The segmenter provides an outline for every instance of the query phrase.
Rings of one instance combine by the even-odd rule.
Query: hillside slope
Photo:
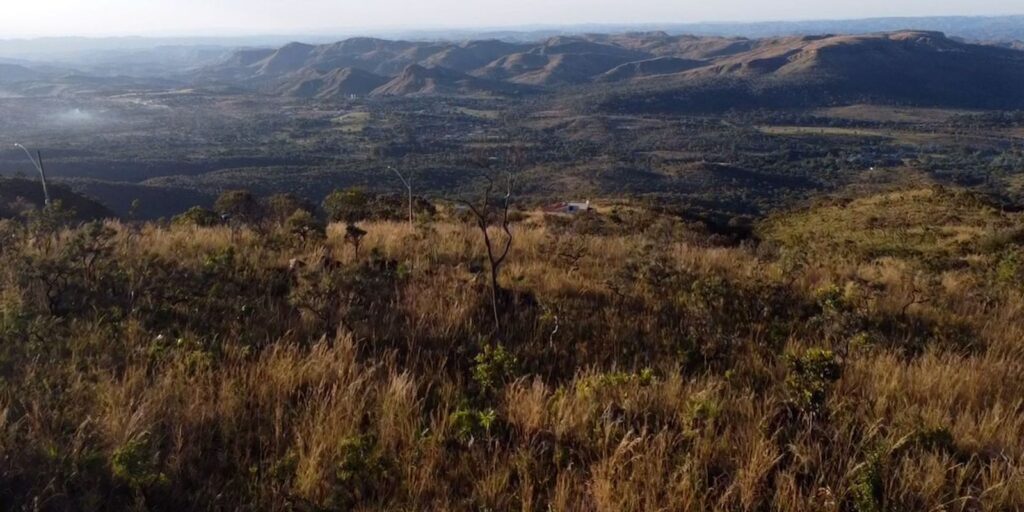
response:
[[[627,110],[632,108],[663,109],[719,108],[731,98],[733,107],[768,108],[859,102],[899,103],[930,106],[1024,108],[1024,55],[1012,45],[969,44],[948,38],[939,32],[903,31],[891,33],[781,37],[758,39],[684,36],[650,33],[556,37],[533,43],[511,43],[489,40],[456,43],[393,41],[360,37],[326,45],[289,44],[274,51],[242,50],[219,65],[199,71],[196,80],[220,80],[295,96],[328,98],[346,94],[366,94],[378,80],[371,75],[391,78],[395,85],[382,89],[387,95],[475,93],[503,89],[493,83],[530,85],[556,93],[568,86],[587,85],[592,92],[607,96],[600,101],[612,109]],[[487,85],[449,72],[494,82]],[[437,77],[425,78],[423,70],[433,69]],[[431,81],[436,85],[414,85]],[[461,86],[444,83],[459,81]]]
[[[514,85],[475,77],[449,69],[439,67],[427,68],[416,64],[408,66],[400,75],[374,90],[370,95],[377,96],[401,96],[424,95],[453,94],[465,95],[492,94],[514,94],[524,89]]]
[[[325,226],[301,212],[286,222],[204,224],[213,221],[69,226],[0,223],[0,459],[0,501],[5,509],[134,510],[207,511],[211,500],[224,510],[515,510],[732,512],[739,511],[926,511],[946,509],[1024,511],[1020,469],[1024,460],[1024,350],[1024,249],[1020,214],[1001,212],[963,191],[920,188],[821,204],[780,215],[765,227],[761,245],[722,246],[697,227],[631,202],[602,203],[600,211],[571,218],[527,210],[511,228],[511,250],[492,294],[479,227],[458,218],[422,218],[417,225],[369,219]]]
[[[16,178],[6,178],[0,177],[0,218],[9,218],[18,217],[27,209],[41,209],[44,205],[44,196],[39,182],[35,180]],[[65,185],[54,183],[49,183],[48,189],[52,201],[58,201],[65,210],[73,212],[75,218],[82,220],[90,220],[114,217],[113,213],[104,206],[95,201],[74,192]]]
[[[350,67],[336,69],[324,73],[308,68],[300,71],[291,77],[278,87],[277,92],[289,96],[306,98],[329,99],[343,98],[352,95],[362,96],[370,93],[374,90],[388,82],[387,78],[359,69]]]
[[[615,108],[631,109],[644,104],[653,109],[697,109],[729,103],[737,107],[781,107],[869,102],[973,108],[1021,108],[1024,101],[1024,51],[956,42],[939,33],[909,31],[895,33],[854,36],[811,36],[765,40],[752,50],[715,60],[709,65],[671,75],[640,80],[641,88],[619,91],[609,103]]]

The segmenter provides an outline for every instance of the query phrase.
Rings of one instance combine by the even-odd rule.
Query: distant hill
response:
[[[198,80],[219,80],[244,81],[259,85],[275,82],[288,75],[308,69],[324,72],[345,68],[352,68],[380,75],[392,76],[400,72],[408,65],[422,62],[446,50],[450,50],[454,45],[435,43],[418,43],[368,38],[354,38],[330,44],[312,45],[295,42],[271,51],[245,50],[236,53],[221,63],[203,68],[195,74]]]
[[[597,77],[597,81],[615,82],[653,76],[673,74],[701,67],[708,64],[704,61],[674,57],[659,57],[657,58],[623,64],[612,69]]]
[[[463,72],[468,72],[481,68],[506,55],[528,50],[531,46],[524,44],[509,43],[497,40],[483,40],[481,41],[470,41],[447,48],[431,56],[423,61],[423,65],[429,67],[442,67]]]
[[[852,36],[815,36],[776,38],[761,41],[751,50],[715,60],[708,65],[675,74],[644,79],[637,82],[640,86],[612,93],[612,110],[655,109],[688,109],[802,106],[869,102],[973,108],[1022,108],[1024,102],[1024,51],[958,42],[936,32],[905,31],[893,33]]]
[[[40,79],[42,74],[26,67],[21,65],[0,63],[0,83],[12,83]]]
[[[277,90],[281,93],[289,96],[306,98],[329,99],[343,98],[352,95],[362,96],[370,94],[374,90],[389,82],[388,78],[382,77],[366,71],[349,67],[334,70],[324,73],[308,68],[301,71],[292,79],[288,81]]]
[[[451,94],[470,95],[487,94],[513,94],[522,90],[514,85],[483,79],[448,69],[439,67],[427,68],[416,64],[408,66],[400,75],[372,92],[373,96],[399,96],[422,95]]]
[[[493,40],[468,41],[459,43],[396,41],[360,37],[324,45],[293,43],[271,51],[243,49],[219,64],[199,71],[195,80],[221,82],[292,96],[325,99],[357,95],[391,96],[410,95],[514,94],[524,86],[556,93],[568,86],[589,88],[590,93],[600,95],[598,103],[614,110],[630,110],[643,103],[645,109],[728,108],[822,105],[855,101],[965,107],[1024,107],[1024,54],[1017,43],[970,44],[933,31],[906,30],[862,35],[812,35],[750,39],[713,36],[671,35],[662,31],[606,35],[558,36],[531,43],[512,43]]]

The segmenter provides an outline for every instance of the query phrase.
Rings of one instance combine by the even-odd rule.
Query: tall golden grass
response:
[[[815,215],[814,210],[773,219],[763,229],[761,246],[711,247],[681,224],[640,213],[597,230],[536,219],[515,226],[512,255],[502,274],[504,329],[494,332],[479,234],[474,226],[442,221],[413,228],[404,223],[368,222],[360,255],[343,242],[344,229],[332,225],[324,242],[293,241],[277,231],[107,223],[108,235],[84,238],[94,250],[75,249],[87,227],[44,233],[7,223],[0,262],[0,506],[13,510],[553,510],[557,511],[702,510],[1020,510],[1024,508],[1024,373],[1022,287],[999,269],[1021,248],[1011,242],[991,250],[973,242],[1021,221],[1004,213],[978,229],[943,229],[941,238],[910,238],[893,248],[880,198]],[[964,223],[969,207],[919,190],[909,195],[918,224],[957,204]],[[32,270],[68,271],[68,286],[51,312],[43,279]],[[865,227],[851,226],[843,214],[880,217]],[[818,237],[809,245],[793,242],[809,232]],[[307,266],[288,270],[296,257]]]

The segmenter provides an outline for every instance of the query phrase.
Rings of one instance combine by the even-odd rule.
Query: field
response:
[[[736,246],[694,224],[637,204],[604,202],[597,213],[571,218],[514,210],[511,251],[498,272],[499,292],[491,296],[485,250],[478,227],[446,212],[421,213],[416,225],[370,218],[358,222],[365,234],[356,246],[342,223],[319,228],[292,220],[202,227],[183,217],[170,224],[107,222],[62,228],[54,211],[0,225],[0,350],[0,501],[4,509],[499,510],[788,510],[792,511],[1015,510],[1024,507],[1024,351],[1022,219],[970,191],[931,185],[834,197],[760,221],[754,239]],[[492,225],[491,234],[500,245],[504,232]]]

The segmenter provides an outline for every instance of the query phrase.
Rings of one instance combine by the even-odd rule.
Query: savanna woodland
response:
[[[1024,507],[1024,225],[1020,214],[1006,212],[975,192],[922,182],[837,195],[769,216],[739,243],[661,208],[615,201],[572,217],[519,206],[512,184],[498,176],[486,196],[443,205],[415,199],[410,220],[404,203],[354,190],[338,191],[316,206],[286,196],[259,198],[241,190],[224,193],[212,211],[197,207],[167,222],[78,221],[58,202],[0,222],[0,503],[9,510],[786,510],[791,511],[1018,510]]]
[[[694,27],[628,27],[597,34],[553,26],[528,32],[416,32],[403,39],[142,38],[0,41],[0,511],[100,511],[947,512],[1024,511],[1024,16],[1004,16]],[[243,27],[253,12],[317,4],[392,6],[403,2],[150,0],[126,10],[134,18],[161,3],[191,20]],[[0,24],[49,2],[51,17],[85,4],[91,16],[115,11],[116,2],[2,1]],[[192,13],[200,4],[246,5],[235,20]],[[407,14],[442,12],[421,0]]]

